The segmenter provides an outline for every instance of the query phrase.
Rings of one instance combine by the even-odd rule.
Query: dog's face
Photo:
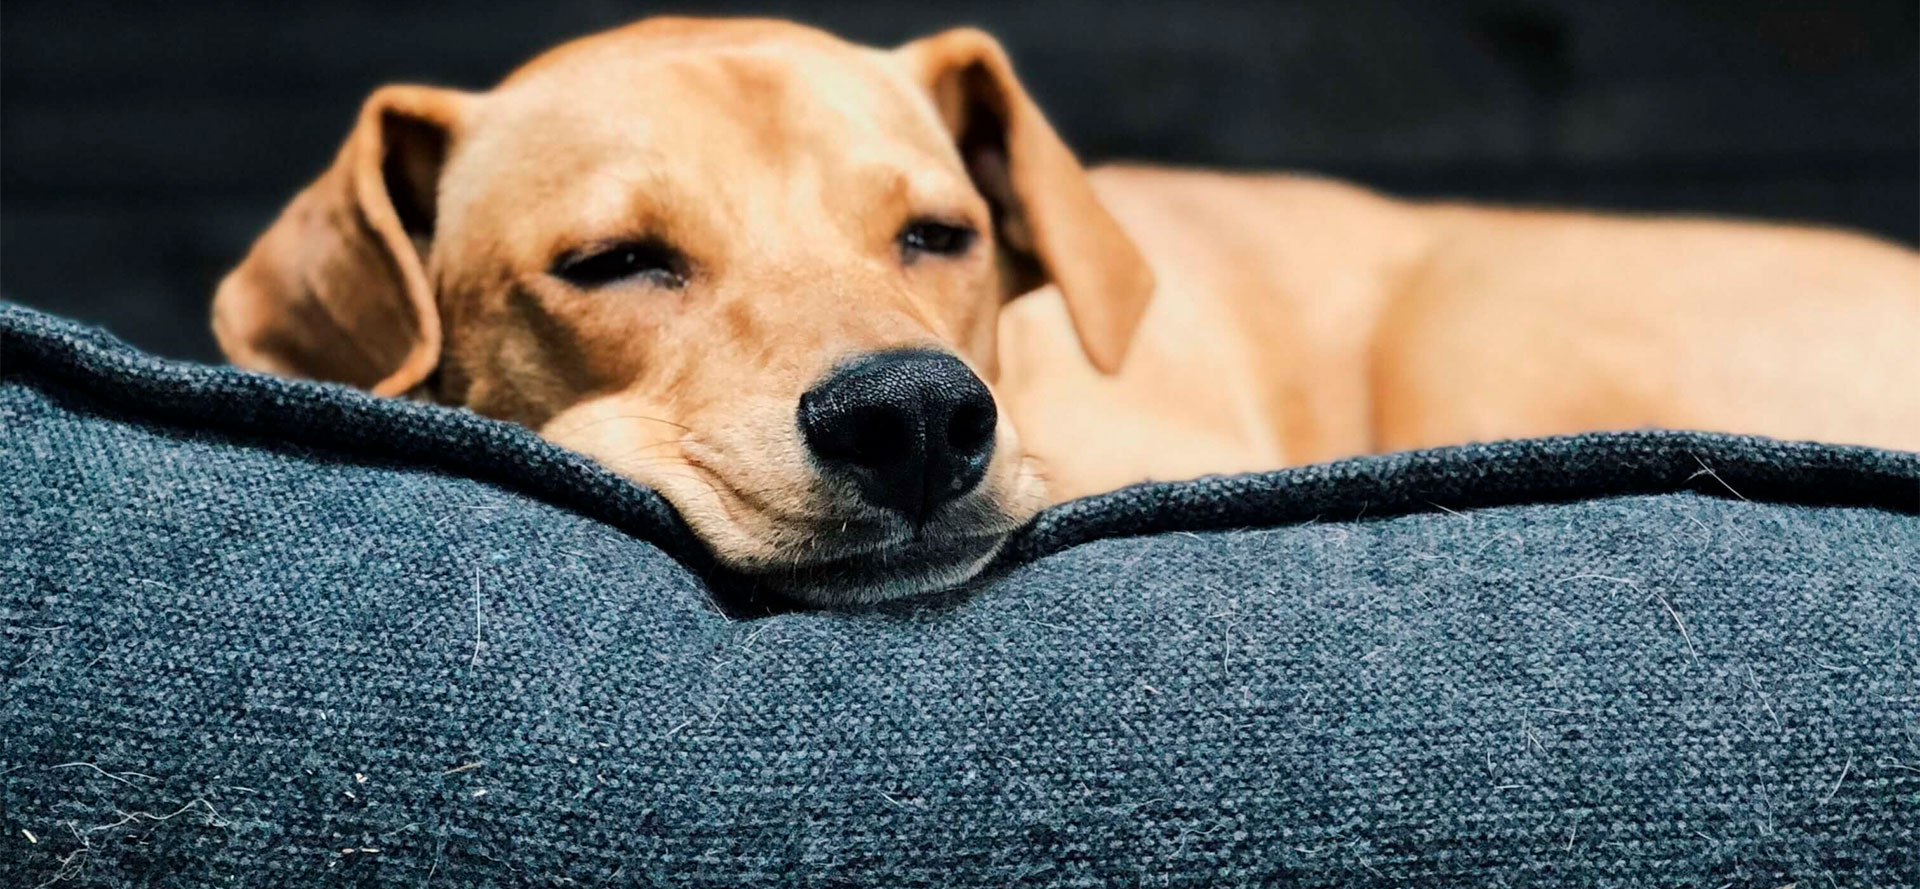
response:
[[[334,167],[297,199],[218,292],[214,328],[230,358],[245,366],[360,384],[382,394],[417,393],[525,425],[663,493],[725,564],[814,603],[872,600],[953,584],[975,573],[1045,500],[1044,485],[991,394],[998,308],[1009,296],[1052,282],[1065,297],[1091,361],[1116,366],[1152,287],[1142,259],[1092,197],[1082,171],[1017,84],[999,47],[977,31],[957,31],[884,52],[783,23],[656,20],[568,44],[533,61],[488,94],[392,86],[373,95]]]

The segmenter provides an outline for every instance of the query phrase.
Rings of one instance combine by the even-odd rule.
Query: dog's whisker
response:
[[[667,471],[659,471],[651,473],[652,481],[674,479],[692,482],[719,498],[720,494],[717,488],[707,480],[693,473],[683,473]],[[649,480],[646,484],[653,484]]]
[[[594,454],[599,461],[610,466],[625,464],[632,459],[657,449],[676,446],[683,446],[693,440],[690,436],[681,438],[648,443],[620,450]],[[654,455],[662,459],[676,459],[676,454]]]
[[[599,458],[604,463],[610,466],[627,467],[641,467],[660,464],[677,464],[686,465],[691,462],[684,455],[670,454],[660,454],[646,455],[642,449],[606,455]]]
[[[684,437],[679,439],[667,440],[641,446],[635,449],[635,451],[642,451],[660,447],[683,445],[692,439]]]
[[[687,433],[687,437],[694,437],[694,430],[686,425],[662,418],[638,414],[613,414],[592,418],[577,425],[561,429],[548,430],[548,434],[553,437],[571,436],[605,423],[617,421],[640,421],[656,423],[680,429]]]

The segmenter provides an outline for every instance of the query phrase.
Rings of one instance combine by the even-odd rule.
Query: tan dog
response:
[[[871,600],[952,584],[979,570],[1009,532],[1046,503],[1139,481],[1274,467],[1375,451],[1517,436],[1656,425],[1920,448],[1920,257],[1890,244],[1834,231],[1689,220],[1657,221],[1411,204],[1328,181],[1124,168],[1085,173],[1024,92],[999,45],[978,30],[954,30],[888,52],[781,22],[660,19],[576,41],[543,55],[485,94],[398,85],[374,93],[331,169],[297,198],[218,290],[213,325],[224,351],[242,366],[427,397],[526,425],[664,493],[725,563],[815,602]]]

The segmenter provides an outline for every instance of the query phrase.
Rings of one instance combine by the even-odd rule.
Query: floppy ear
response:
[[[907,44],[897,51],[932,96],[942,120],[955,139],[975,186],[992,204],[1000,245],[1034,260],[1060,290],[1083,349],[1093,365],[1107,374],[1117,370],[1154,290],[1154,275],[1135,245],[1097,199],[1083,169],[1017,80],[1005,51],[993,37],[977,29],[959,28]]]
[[[214,298],[212,326],[223,352],[238,366],[296,376],[349,383],[382,395],[401,395],[425,382],[436,366],[441,348],[441,330],[434,291],[425,272],[424,255],[433,233],[438,178],[452,134],[469,102],[468,94],[426,87],[391,86],[375,91],[363,105],[356,124],[330,168],[299,194],[256,242],[243,262],[221,282]]]

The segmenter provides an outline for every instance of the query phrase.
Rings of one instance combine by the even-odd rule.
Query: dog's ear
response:
[[[1154,275],[1136,246],[1097,199],[1083,169],[1016,78],[1007,54],[993,37],[977,29],[959,28],[901,46],[898,53],[930,94],[946,128],[952,133],[975,186],[992,204],[1000,246],[1033,259],[1060,290],[1085,353],[1095,367],[1108,374],[1117,370],[1154,290]]]
[[[435,370],[442,345],[436,298],[423,261],[434,227],[438,180],[452,135],[470,102],[469,94],[427,87],[389,86],[376,91],[363,105],[356,124],[330,168],[298,195],[217,289],[213,305],[213,329],[223,352],[238,366],[295,376],[350,383],[382,395],[400,395],[416,388]]]

